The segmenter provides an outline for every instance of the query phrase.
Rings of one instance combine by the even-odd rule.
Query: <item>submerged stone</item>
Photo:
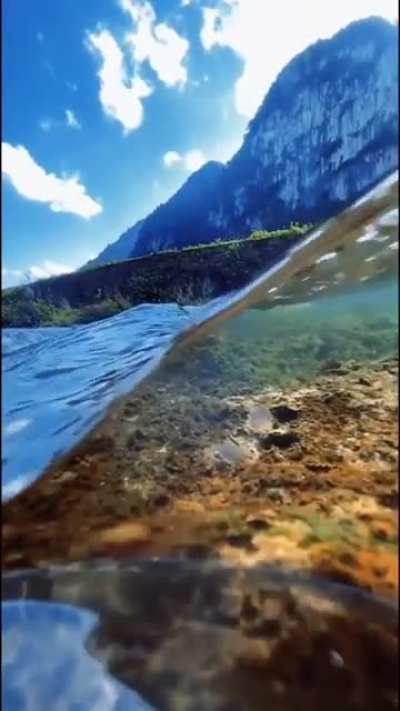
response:
[[[299,442],[299,437],[296,433],[292,432],[271,432],[265,437],[261,439],[261,444],[264,449],[268,449],[272,447],[277,447],[281,449],[286,449],[291,447]]]

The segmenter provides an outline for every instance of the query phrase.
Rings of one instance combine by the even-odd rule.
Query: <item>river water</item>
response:
[[[3,700],[8,710],[50,708],[56,710],[192,709],[257,711],[266,708],[277,711],[348,708],[370,711],[396,708],[392,642],[397,618],[393,605],[343,586],[320,584],[279,571],[259,569],[244,573],[221,566],[162,560],[136,563],[121,569],[117,563],[82,566],[6,576],[3,582]],[[115,399],[130,391],[153,372],[177,373],[176,383],[196,379],[200,389],[209,394],[221,381],[228,396],[310,380],[325,366],[336,369],[345,361],[374,361],[397,356],[398,308],[398,247],[397,178],[394,174],[347,211],[316,230],[279,263],[246,288],[202,306],[182,308],[174,304],[140,306],[104,321],[83,326],[29,330],[6,329],[3,333],[3,501],[14,497],[86,436],[103,417]],[[262,681],[254,659],[260,651],[248,591],[266,599],[281,627],[274,631],[268,613],[263,629],[268,639],[284,630],[291,648],[270,647],[278,662]]]

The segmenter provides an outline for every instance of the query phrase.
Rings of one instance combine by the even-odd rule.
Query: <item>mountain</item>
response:
[[[250,125],[243,145],[229,165],[224,193],[227,197],[217,214],[211,212],[209,218],[210,226],[229,231],[269,228],[293,221],[316,222],[336,214],[396,167],[398,162],[398,72],[397,68],[398,28],[378,17],[353,23],[330,39],[318,42],[293,59],[279,75]]]
[[[275,229],[294,221],[314,223],[336,214],[395,168],[398,163],[398,70],[397,65],[398,27],[380,18],[373,17],[352,23],[328,40],[319,41],[291,60],[278,76],[253,120],[249,124],[242,147],[228,164],[209,163],[190,177],[179,191],[144,220],[132,252],[135,257],[163,249],[213,241],[219,237],[244,236],[255,229]]]
[[[116,242],[107,245],[105,249],[95,258],[87,262],[81,269],[82,270],[94,267],[116,261],[120,261],[129,258],[134,247],[141,227],[143,223],[143,219],[122,234]]]

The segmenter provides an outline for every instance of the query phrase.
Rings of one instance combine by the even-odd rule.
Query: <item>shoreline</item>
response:
[[[348,583],[392,599],[397,593],[397,359],[388,358],[373,362],[332,363],[307,381],[280,387],[217,387],[205,388],[179,377],[179,360],[115,406],[93,436],[76,452],[13,500],[3,505],[3,571],[93,559],[167,556],[215,558],[243,567],[266,563],[302,570],[330,580]]]

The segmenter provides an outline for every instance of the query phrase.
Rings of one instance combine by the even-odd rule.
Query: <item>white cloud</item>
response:
[[[194,149],[182,154],[175,151],[169,151],[164,154],[163,161],[165,167],[170,168],[177,166],[182,167],[190,172],[194,172],[200,169],[205,164],[207,159],[201,150],[197,149]]]
[[[62,120],[58,120],[50,118],[46,118],[39,121],[39,125],[40,129],[44,132],[49,132],[56,128],[61,128],[67,126],[74,129],[81,129],[82,127],[75,114],[71,109],[65,109],[65,118]]]
[[[131,47],[133,57],[135,61],[141,63],[147,60],[161,82],[165,83],[167,86],[184,85],[187,79],[187,72],[184,62],[189,46],[188,41],[182,37],[171,27],[165,23],[156,23],[156,17],[152,5],[146,0],[121,0],[121,8],[129,13],[136,29],[126,37]]]
[[[150,95],[152,91],[151,87],[136,74],[129,80],[125,72],[122,52],[117,42],[108,30],[103,30],[96,34],[90,34],[88,38],[89,47],[97,51],[100,55],[102,63],[98,73],[100,81],[100,93],[99,98],[105,113],[122,124],[126,133],[137,128],[141,125],[143,118],[143,111],[142,100]]]
[[[191,4],[192,0],[181,0],[181,4],[183,7],[188,6]]]
[[[53,212],[63,212],[76,214],[88,220],[103,211],[102,206],[87,194],[85,186],[80,183],[78,176],[60,178],[52,173],[47,173],[32,157],[27,149],[23,146],[14,146],[2,141],[2,172],[20,195],[30,200],[48,204]]]
[[[98,74],[100,81],[100,101],[106,114],[119,121],[127,132],[138,128],[143,120],[143,99],[149,97],[153,90],[150,84],[142,79],[139,73],[142,64],[147,61],[161,82],[169,86],[184,86],[187,79],[187,72],[184,62],[189,46],[188,41],[182,37],[171,27],[165,23],[156,23],[156,17],[152,5],[146,0],[120,0],[120,7],[130,15],[135,29],[126,35],[125,42],[131,53],[134,66],[133,75],[129,76],[124,65],[124,55],[122,49],[109,30],[103,29],[97,32],[88,34],[88,48],[98,52],[102,61]]]
[[[201,40],[205,49],[209,51],[217,46],[229,47],[243,59],[243,71],[235,86],[235,99],[237,112],[249,118],[254,115],[261,103],[269,87],[279,72],[293,56],[315,41],[329,37],[354,20],[373,15],[380,15],[392,20],[397,17],[397,3],[393,0],[352,0],[352,2],[322,2],[318,0],[304,0],[297,2],[290,0],[279,0],[278,4],[262,0],[219,0],[216,8],[203,7],[203,23],[201,33]]]
[[[25,278],[29,281],[47,278],[52,276],[56,276],[74,271],[72,267],[49,260],[45,260],[41,265],[33,265],[27,268],[24,273]]]
[[[164,165],[168,168],[169,168],[176,164],[181,162],[182,158],[180,154],[178,152],[174,151],[169,151],[164,154],[163,159]]]
[[[195,149],[185,154],[184,158],[185,164],[188,169],[193,172],[199,170],[206,162],[206,158],[201,150]]]
[[[2,277],[3,287],[7,288],[36,280],[68,273],[74,271],[73,267],[50,260],[45,260],[42,264],[30,266],[24,269],[13,269],[2,267]]]
[[[78,129],[78,130],[82,128],[80,123],[71,109],[66,109],[65,113],[67,126],[68,126],[74,129]]]

